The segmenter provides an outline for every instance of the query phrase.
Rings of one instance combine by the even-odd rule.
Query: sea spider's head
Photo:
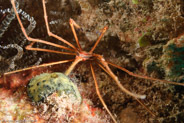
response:
[[[89,59],[93,57],[93,53],[88,52],[84,51],[80,51],[80,53],[79,51],[77,57],[82,57],[80,58],[84,60],[83,61],[89,60]]]

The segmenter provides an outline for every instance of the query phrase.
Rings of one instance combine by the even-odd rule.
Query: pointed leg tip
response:
[[[105,26],[102,31],[102,33],[105,33],[107,31],[108,27],[109,26]]]
[[[143,95],[139,98],[142,99],[146,99],[146,95]]]
[[[69,20],[70,25],[71,24],[73,23],[73,19],[71,17]]]

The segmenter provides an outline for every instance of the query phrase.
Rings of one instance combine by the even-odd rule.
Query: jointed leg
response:
[[[135,98],[137,102],[145,108],[151,115],[155,117],[156,115],[143,103],[139,100],[140,99]]]
[[[138,103],[144,107],[151,115],[155,116],[155,114],[144,105],[139,99],[135,98],[135,95],[134,97]],[[102,65],[98,64],[106,73],[111,74],[109,73],[108,72]],[[119,85],[118,84],[118,86],[119,86]],[[122,85],[121,84],[121,86],[122,86]],[[121,87],[120,86],[120,88],[121,88]]]
[[[94,71],[94,70],[91,63],[90,64],[92,74],[95,84],[96,91],[99,98],[103,106],[109,114],[115,123],[117,123],[117,122],[112,114],[105,103],[100,93],[99,89],[96,78]]]
[[[48,35],[54,37],[59,40],[68,45],[74,49],[77,50],[77,48],[73,45],[67,41],[60,37],[56,35],[51,32],[49,26],[47,16],[46,8],[45,4],[45,0],[42,0],[43,8],[44,13],[44,17],[46,25]]]
[[[83,60],[81,57],[77,56],[74,61],[67,70],[66,69],[65,75],[68,76],[78,63]]]
[[[70,22],[69,22],[72,29],[72,31],[74,35],[77,45],[79,49],[79,51],[82,51],[82,49],[79,42],[76,32],[74,26],[78,28],[80,28],[80,26],[76,24],[74,20],[72,19],[70,19]]]
[[[13,7],[15,13],[18,21],[21,27],[21,29],[27,40],[35,42],[37,42],[49,45],[64,49],[71,51],[76,51],[73,49],[71,49],[57,44],[46,41],[40,39],[32,38],[28,36],[23,25],[21,21],[18,13],[15,6],[15,1],[13,0],[11,0],[11,3]]]
[[[117,77],[118,76],[115,76],[113,72],[111,70],[108,65],[105,61],[101,61],[101,64],[98,64],[105,72],[109,74],[116,83],[118,86],[118,88],[119,86],[121,90],[127,94],[135,98],[144,99],[146,98],[146,95],[142,95],[136,94],[131,92],[125,88],[124,87],[120,82]]]
[[[49,66],[59,64],[70,62],[75,60],[62,60],[64,61],[55,62],[44,64],[37,66],[30,67],[18,70],[10,72],[4,73],[2,77],[3,77],[2,80],[3,81],[0,81],[1,84],[7,84],[6,77],[8,75],[15,73],[24,71],[37,68]]]
[[[48,52],[61,54],[72,55],[76,55],[76,53],[63,52],[59,51],[52,50],[40,48],[34,48],[32,47],[35,42],[33,42],[29,45],[25,47],[27,48],[24,48],[28,50],[39,51]]]
[[[141,105],[152,115],[154,116],[156,115],[150,110],[139,99],[135,97],[137,94],[133,94],[133,95],[131,95],[132,96],[136,99],[137,102]],[[98,64],[104,71],[110,75],[111,69],[110,72],[108,71],[109,70],[103,67],[101,64]],[[116,82],[118,86],[122,89],[122,87],[124,88],[120,83],[120,82],[118,82],[118,83]],[[126,93],[130,95],[129,93],[131,93],[131,92],[129,92],[127,93],[128,90],[125,91],[123,90]],[[107,64],[107,67],[110,69]],[[144,95],[140,95],[140,96],[144,96]],[[116,81],[115,79],[111,76]],[[143,99],[142,97],[141,99]],[[103,64],[104,65],[104,64]],[[118,81],[119,81],[119,80]]]
[[[37,66],[30,67],[18,70],[10,72],[4,73],[3,76],[3,81],[5,84],[6,80],[6,77],[7,75],[15,73],[24,71],[37,68],[49,66],[59,64],[65,63],[69,62],[74,61],[73,59],[71,60],[65,60],[57,62],[55,62],[44,64]]]
[[[93,52],[98,44],[105,33],[108,28],[109,27],[105,26],[102,31],[101,34],[97,40],[95,44],[90,51],[90,53],[94,53]]]
[[[165,83],[177,85],[184,86],[184,83],[170,82],[172,81],[162,80],[158,79],[146,76],[135,74],[131,72],[126,69],[114,64],[110,62],[105,61],[107,62],[107,63],[125,72],[132,76],[136,77],[150,80],[159,81]]]
[[[22,69],[10,72],[4,73],[4,75],[7,75],[15,73],[24,71],[37,68],[43,67],[47,67],[48,66],[60,64],[70,62],[75,60],[73,59],[71,60],[66,60],[55,62],[48,63],[36,66],[34,66]]]

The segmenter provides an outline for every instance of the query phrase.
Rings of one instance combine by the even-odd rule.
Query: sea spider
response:
[[[68,45],[70,48],[54,43],[39,39],[29,37],[26,32],[24,27],[21,21],[15,6],[15,1],[11,0],[11,3],[13,7],[18,21],[21,27],[21,29],[27,40],[31,41],[31,44],[27,46],[26,47],[27,50],[39,51],[55,53],[75,56],[75,59],[71,60],[66,60],[50,63],[44,64],[37,66],[27,68],[10,72],[4,73],[4,81],[6,81],[6,75],[31,69],[48,66],[52,65],[65,63],[73,61],[72,62],[72,63],[68,69],[66,70],[65,75],[67,75],[67,77],[79,62],[89,61],[90,65],[91,72],[95,83],[96,92],[102,104],[111,117],[114,122],[117,122],[113,115],[108,108],[105,103],[102,97],[98,88],[97,80],[95,75],[94,70],[92,63],[95,63],[107,73],[116,83],[121,90],[127,94],[133,97],[148,111],[153,115],[155,115],[138,99],[145,99],[147,95],[141,95],[133,93],[126,89],[121,83],[118,78],[112,71],[109,66],[110,65],[123,71],[127,73],[132,76],[145,79],[157,81],[162,81],[160,82],[184,86],[184,84],[180,83],[171,82],[171,81],[162,80],[146,76],[138,75],[131,72],[126,69],[116,65],[112,63],[105,60],[102,55],[96,54],[94,52],[95,49],[99,43],[101,39],[105,33],[108,27],[106,25],[103,29],[100,35],[94,45],[91,49],[90,51],[85,51],[82,49],[77,36],[75,29],[76,28],[80,29],[80,26],[72,19],[68,20],[71,27],[75,40],[77,44],[77,47],[62,38],[57,35],[52,33],[50,30],[47,18],[46,8],[45,4],[45,0],[42,0],[44,14],[44,18],[48,35],[55,38],[64,43]],[[36,48],[32,47],[35,42],[40,43],[41,43],[59,48],[60,48],[65,50],[69,52],[64,52],[53,50],[40,48]]]

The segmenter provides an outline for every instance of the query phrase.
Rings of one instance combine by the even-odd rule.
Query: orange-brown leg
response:
[[[136,98],[135,98],[137,102],[145,108],[151,115],[155,117],[156,116],[146,105],[142,102],[140,101],[142,100],[140,100]]]
[[[143,104],[145,103],[142,103],[139,99],[134,96],[133,96],[139,104],[143,106],[151,115],[155,116],[155,114],[150,110],[148,110],[150,109]],[[98,64],[104,71],[110,75],[110,74],[106,68],[105,68],[100,64]],[[121,85],[119,86],[119,83],[118,85],[120,88],[122,88],[120,86],[123,86]],[[126,92],[125,91],[125,93],[126,93]],[[134,95],[135,95],[135,94],[134,93]],[[131,96],[132,96],[132,95],[131,94]]]
[[[92,64],[90,63],[91,70],[94,81],[96,90],[96,92],[103,106],[111,117],[114,122],[117,123],[117,122],[112,114],[105,103],[100,93],[99,89],[96,78]]]
[[[93,53],[93,52],[99,43],[101,39],[105,33],[108,28],[109,27],[105,26],[102,31],[100,35],[95,44],[89,52],[89,53]]]
[[[81,50],[82,52],[82,49],[77,36],[74,26],[78,28],[80,28],[80,26],[76,24],[76,22],[72,19],[70,19],[69,22],[73,33],[78,47],[80,52]]]
[[[77,51],[77,48],[73,45],[67,41],[57,35],[52,33],[50,30],[48,22],[48,21],[47,17],[48,19],[47,15],[45,3],[45,0],[42,0],[43,7],[44,15],[45,22],[47,30],[48,35],[53,37],[59,40],[68,45]]]
[[[135,74],[126,69],[114,64],[110,62],[105,61],[107,62],[107,63],[125,72],[132,76],[145,79],[150,80],[159,81],[164,83],[177,85],[184,86],[184,83],[179,83],[165,80],[158,79],[146,76]]]
[[[122,85],[118,79],[118,77],[112,72],[107,63],[103,60],[100,61],[101,64],[98,64],[105,72],[109,74],[116,83],[118,86],[118,88],[119,86],[121,90],[127,94],[135,98],[144,99],[146,98],[146,95],[141,95],[133,93],[128,90]]]
[[[18,21],[21,27],[21,29],[27,40],[34,42],[37,42],[49,45],[53,46],[67,50],[71,51],[75,51],[76,53],[76,50],[65,47],[57,44],[53,43],[43,40],[29,37],[26,32],[24,27],[21,21],[18,13],[16,9],[14,0],[11,0],[11,3],[13,7],[15,13]]]
[[[65,72],[65,75],[68,76],[78,63],[83,60],[80,56],[76,56],[75,60],[74,61],[70,66]]]
[[[4,80],[3,78],[4,82],[6,82],[6,75],[12,74],[15,73],[24,71],[37,68],[43,67],[47,67],[48,66],[60,64],[70,62],[75,60],[73,59],[71,60],[65,60],[56,62],[48,63],[36,66],[34,66],[22,69],[14,71],[4,73],[3,76]]]
[[[73,59],[71,60],[66,60],[55,62],[48,63],[36,66],[34,66],[22,69],[18,70],[5,73],[3,74],[6,75],[19,72],[28,70],[42,67],[47,67],[48,66],[60,64],[70,62],[75,60]]]
[[[76,55],[76,53],[63,52],[59,51],[52,50],[40,48],[34,48],[32,47],[35,42],[32,42],[32,43],[26,46],[25,49],[30,50],[37,51],[48,52],[61,54],[70,55]]]
[[[132,76],[136,77],[150,80],[163,82],[164,83],[177,85],[184,86],[184,84],[182,83],[173,82],[165,80],[162,80],[150,77],[146,76],[142,76],[142,75],[135,74],[126,69],[114,64],[110,62],[106,62],[108,61],[105,62],[125,72]],[[135,98],[150,114],[154,116],[156,115],[146,107],[139,99]]]

